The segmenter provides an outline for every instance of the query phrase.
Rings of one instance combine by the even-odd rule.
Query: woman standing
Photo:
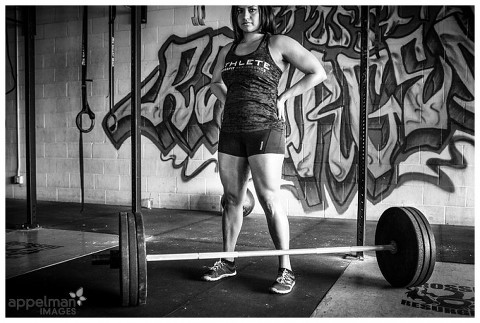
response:
[[[211,89],[215,96],[225,104],[219,140],[218,155],[220,178],[224,189],[225,203],[222,219],[223,241],[223,251],[233,252],[243,223],[243,202],[246,195],[248,178],[251,173],[257,197],[265,213],[270,234],[276,249],[283,250],[289,249],[289,222],[279,200],[281,173],[285,150],[285,132],[284,107],[287,99],[300,95],[326,79],[325,71],[315,56],[294,40],[284,35],[275,35],[274,17],[272,7],[251,5],[252,6],[233,6],[231,12],[234,40],[220,51],[213,74]],[[279,268],[278,275],[270,290],[275,293],[284,294],[289,293],[295,284],[295,277],[291,267],[289,256],[279,256]],[[236,275],[236,267],[233,259],[219,259],[202,278],[208,281],[214,281],[227,277]],[[296,84],[279,95],[278,88],[280,77],[289,64],[305,74]]]

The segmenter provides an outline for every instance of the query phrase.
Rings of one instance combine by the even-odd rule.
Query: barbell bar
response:
[[[323,254],[350,253],[370,251],[387,251],[396,252],[396,247],[393,243],[389,245],[361,246],[333,247],[319,248],[290,249],[286,250],[269,250],[247,251],[223,252],[188,253],[164,254],[159,254],[147,255],[146,259],[148,262],[153,261],[165,261],[188,260],[203,260],[208,259],[231,258],[261,257],[266,256],[300,255],[316,255]]]
[[[288,255],[309,255],[332,254],[352,254],[357,252],[378,251],[390,251],[394,254],[397,250],[396,245],[393,241],[390,245],[359,246],[333,247],[311,248],[280,250],[237,251],[231,252],[213,252],[191,253],[159,254],[152,254],[145,257],[147,262],[168,261],[195,260],[200,260],[226,258],[239,258]],[[94,255],[93,258],[94,265],[112,265],[112,268],[118,268],[120,263],[120,256],[118,250],[112,250],[110,255],[106,254]]]
[[[434,269],[436,258],[436,249],[434,236],[428,221],[420,211],[412,207],[391,207],[381,215],[376,228],[374,246],[356,246],[276,250],[237,251],[233,252],[219,252],[156,254],[147,255],[142,214],[138,212],[132,213],[120,212],[119,217],[119,226],[120,250],[111,250],[110,254],[94,255],[92,264],[110,264],[110,268],[120,268],[120,292],[123,306],[134,306],[146,303],[147,293],[147,262],[162,261],[172,261],[273,256],[290,255],[348,254],[359,252],[375,251],[378,265],[383,276],[394,287],[406,287],[419,286],[428,281]]]

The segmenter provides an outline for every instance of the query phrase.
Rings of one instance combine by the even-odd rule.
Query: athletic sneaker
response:
[[[216,262],[215,262],[214,266],[209,268],[209,269],[202,277],[203,280],[208,281],[215,281],[228,277],[237,275],[236,274],[236,267],[234,263],[225,261],[226,260],[221,259]]]
[[[280,268],[278,272],[278,274],[275,283],[271,286],[270,291],[274,293],[281,294],[286,294],[291,292],[295,284],[295,277],[294,272],[290,270],[285,268]]]

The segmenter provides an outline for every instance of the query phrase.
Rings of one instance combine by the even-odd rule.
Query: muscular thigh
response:
[[[247,158],[235,156],[219,152],[218,155],[220,177],[226,197],[232,199],[242,201],[246,193],[248,180],[250,175],[250,170]]]
[[[257,191],[257,195],[265,194],[279,191],[281,182],[282,169],[284,158],[284,154],[257,154],[249,157],[249,162],[256,191]]]

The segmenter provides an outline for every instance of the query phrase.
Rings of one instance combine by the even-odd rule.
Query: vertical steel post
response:
[[[35,63],[34,38],[36,31],[36,15],[34,6],[28,6],[23,8],[23,20],[25,44],[25,98],[26,124],[25,128],[26,134],[26,171],[27,193],[27,221],[24,227],[29,228],[38,227],[37,218],[36,171],[36,160],[35,117]]]
[[[359,111],[360,117],[358,151],[359,160],[358,161],[358,199],[357,222],[357,246],[363,246],[365,239],[366,207],[367,196],[366,195],[366,183],[368,167],[366,162],[368,151],[368,93],[368,60],[369,54],[368,41],[369,19],[369,6],[361,6],[360,12],[361,24],[361,28],[360,69],[360,78],[359,82],[360,102],[360,107]],[[357,252],[357,258],[363,258],[363,252]]]
[[[82,44],[81,77],[82,82],[81,86],[81,90],[82,108],[84,108],[88,105],[87,100],[87,85],[86,85],[88,58],[88,6],[83,6],[82,27]],[[83,139],[83,133],[80,129],[79,134],[79,165],[80,177],[81,199],[81,208],[80,212],[83,213],[84,209],[85,192],[84,191],[84,162]],[[79,117],[77,127],[79,126],[82,130],[82,118]]]
[[[131,160],[132,198],[132,212],[141,212],[141,132],[140,128],[141,124],[141,43],[141,11],[139,6],[132,6],[131,9],[131,110]]]

